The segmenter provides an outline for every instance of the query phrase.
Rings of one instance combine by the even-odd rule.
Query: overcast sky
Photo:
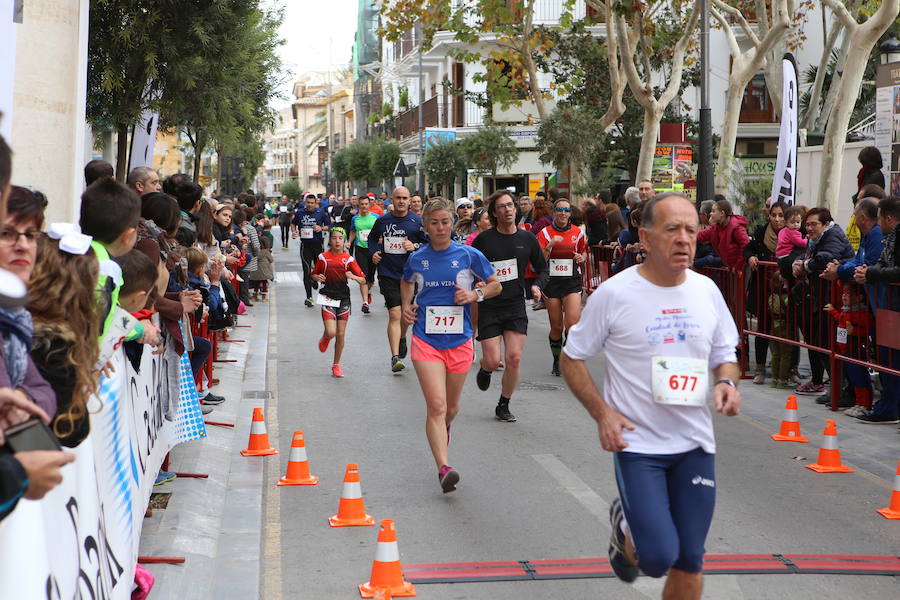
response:
[[[282,3],[285,7],[285,17],[280,30],[281,36],[286,42],[280,49],[283,65],[292,75],[282,89],[287,99],[291,97],[293,82],[297,76],[306,71],[319,71],[336,70],[346,66],[350,62],[357,23],[358,0],[288,0]],[[289,99],[275,101],[276,108],[288,105]]]

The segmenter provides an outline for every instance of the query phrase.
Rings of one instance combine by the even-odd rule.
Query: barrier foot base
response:
[[[241,325],[235,325],[232,327],[236,328],[240,327],[241,328],[249,328],[253,326]]]
[[[217,363],[230,363],[237,362],[237,360],[235,359],[216,359],[212,362]]]
[[[219,343],[229,342],[242,343],[246,342],[246,340],[238,339],[224,339],[219,341],[221,342]]]
[[[185,557],[174,557],[152,556],[138,556],[137,562],[140,564],[181,564],[185,563]]]
[[[205,421],[203,422],[207,425],[213,426],[228,427],[234,428],[236,426],[232,423],[230,423],[211,421]]]
[[[209,476],[208,474],[198,473],[176,472],[175,473],[178,478],[208,478]]]

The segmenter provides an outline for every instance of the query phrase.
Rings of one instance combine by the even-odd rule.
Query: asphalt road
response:
[[[331,350],[321,355],[316,347],[322,328],[318,308],[305,308],[297,248],[275,250],[278,275],[270,319],[269,378],[275,389],[275,410],[269,408],[269,431],[284,451],[268,468],[283,472],[294,429],[304,430],[311,471],[321,479],[317,487],[268,487],[263,502],[265,532],[262,548],[264,598],[357,598],[356,585],[369,579],[378,527],[330,528],[326,519],[337,511],[345,464],[358,461],[367,512],[377,519],[395,518],[403,564],[605,557],[608,537],[607,506],[616,494],[611,458],[599,446],[596,427],[561,379],[551,376],[546,312],[530,313],[530,332],[523,360],[522,382],[510,405],[518,423],[500,423],[492,417],[499,391],[499,376],[488,393],[477,390],[472,369],[465,388],[460,415],[454,423],[450,460],[461,476],[458,492],[442,495],[424,433],[424,404],[411,363],[401,375],[391,374],[385,330],[387,315],[376,289],[373,315],[363,316],[355,294],[342,365],[346,378],[331,378]],[[716,417],[718,503],[706,550],[712,554],[818,554],[899,555],[900,521],[886,521],[873,510],[886,505],[900,444],[895,427],[853,425],[847,417],[830,413],[801,398],[801,421],[811,444],[778,444],[768,439],[781,417],[784,400],[774,390],[744,383],[746,414],[737,418]],[[897,578],[884,575],[708,575],[704,598],[826,598],[883,599],[900,597]],[[417,585],[419,598],[600,598],[658,598],[663,583],[643,576],[630,587],[614,579],[574,579]],[[820,475],[802,467],[815,459],[823,418],[838,418],[846,462],[867,467],[852,474]]]

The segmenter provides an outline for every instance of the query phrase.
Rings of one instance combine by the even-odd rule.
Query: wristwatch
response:
[[[715,382],[715,385],[722,383],[726,384],[736,389],[736,385],[734,381],[730,379],[726,378],[722,379],[720,379]]]
[[[484,301],[485,298],[483,290],[481,288],[477,288],[473,291],[475,291],[477,298],[476,297],[476,302],[480,302]]]

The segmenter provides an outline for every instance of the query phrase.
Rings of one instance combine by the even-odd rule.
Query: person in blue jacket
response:
[[[318,208],[319,199],[313,194],[309,193],[304,197],[305,205],[297,210],[291,223],[292,237],[301,239],[301,259],[306,297],[305,303],[306,307],[313,307],[312,289],[318,289],[318,283],[311,278],[314,263],[323,251],[324,232],[330,228],[331,220],[325,210]]]

